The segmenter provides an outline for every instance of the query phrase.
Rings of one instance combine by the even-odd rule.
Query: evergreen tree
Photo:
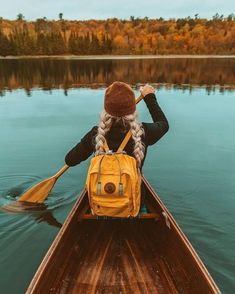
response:
[[[20,21],[21,21],[25,18],[24,17],[22,13],[19,13],[17,16],[17,20]]]
[[[39,33],[37,36],[37,54],[42,55],[43,55],[47,54],[48,50],[47,45],[47,41],[45,35],[43,33]]]
[[[93,32],[91,35],[90,51],[91,54],[100,54],[101,52],[101,47],[99,41],[99,40],[95,34]]]
[[[49,36],[49,37],[48,41],[51,46],[50,47],[50,54],[55,54],[57,55],[66,53],[66,46],[63,38],[59,31],[55,33],[51,33]]]
[[[4,56],[9,55],[10,51],[10,43],[7,37],[0,31],[0,56]]]
[[[73,33],[71,33],[69,38],[68,45],[68,52],[72,54],[76,54],[75,55],[79,53],[79,42],[77,34],[76,35],[73,31]]]

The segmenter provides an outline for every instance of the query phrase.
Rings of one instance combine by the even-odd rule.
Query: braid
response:
[[[144,152],[145,148],[144,144],[141,139],[141,137],[144,133],[144,130],[141,124],[138,122],[137,118],[137,114],[136,112],[133,114],[129,115],[125,117],[128,122],[130,126],[130,128],[135,145],[134,146],[134,150],[133,152],[136,159],[139,167],[141,166],[141,163],[144,157]]]
[[[96,143],[96,150],[95,155],[97,155],[104,151],[105,136],[111,127],[113,120],[112,116],[110,115],[105,111],[103,111],[100,116],[100,121],[98,127],[98,131],[97,135],[95,139]]]

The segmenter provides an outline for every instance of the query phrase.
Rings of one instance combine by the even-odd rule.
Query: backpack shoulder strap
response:
[[[118,149],[117,152],[122,152],[128,142],[132,135],[131,131],[129,130],[126,135]]]
[[[104,146],[104,150],[107,152],[109,149],[109,147],[105,138]]]

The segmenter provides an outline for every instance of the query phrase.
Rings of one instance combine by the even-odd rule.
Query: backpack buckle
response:
[[[107,150],[106,153],[108,155],[112,155],[113,154],[113,150]]]
[[[101,194],[101,182],[98,182],[97,185],[97,190],[96,194],[100,196]]]
[[[123,196],[123,183],[120,182],[119,185],[119,196]]]

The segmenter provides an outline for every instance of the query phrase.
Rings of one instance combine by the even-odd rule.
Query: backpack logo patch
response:
[[[107,182],[109,183],[106,183],[104,187],[104,191],[109,194],[111,194],[115,192],[116,188],[115,184],[111,182]]]

